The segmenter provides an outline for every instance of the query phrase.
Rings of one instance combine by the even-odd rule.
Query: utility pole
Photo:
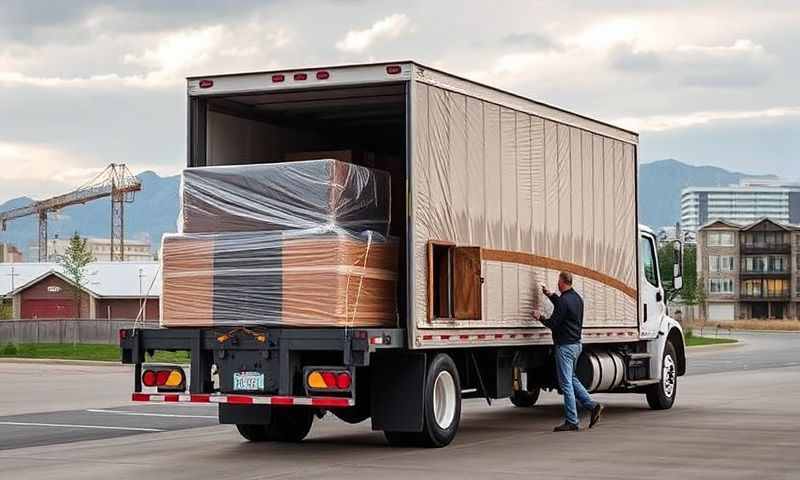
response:
[[[20,276],[20,274],[16,273],[15,272],[15,268],[13,264],[12,263],[10,274],[6,274],[11,277],[10,278],[11,284],[11,291],[13,292],[15,289],[15,278],[16,276]]]
[[[141,266],[138,270],[139,288],[139,292],[140,312],[142,312],[142,322],[146,321],[146,310],[144,307],[145,304],[143,296],[142,285],[142,279],[144,275],[142,267]]]
[[[48,218],[46,209],[39,211],[39,220],[38,227],[39,225],[38,240],[39,249],[38,260],[40,262],[48,262],[47,241],[48,235],[47,228],[47,224]]]

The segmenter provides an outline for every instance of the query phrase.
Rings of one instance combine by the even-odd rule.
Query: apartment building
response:
[[[747,225],[765,217],[780,223],[800,224],[800,185],[771,181],[754,181],[742,180],[740,184],[724,187],[689,187],[682,190],[681,199],[681,230],[694,234],[700,226],[715,220],[721,219]]]
[[[706,316],[708,320],[718,321],[755,318],[800,319],[800,227],[764,218],[746,225],[723,220],[712,221],[700,227],[697,234],[697,260],[698,278],[706,292]]]

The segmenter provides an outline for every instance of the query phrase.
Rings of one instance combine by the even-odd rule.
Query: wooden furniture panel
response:
[[[214,279],[213,274],[213,260],[214,242],[210,239],[198,239],[179,236],[166,236],[163,241],[162,254],[162,273],[163,283],[161,300],[162,306],[161,326],[213,326]]]

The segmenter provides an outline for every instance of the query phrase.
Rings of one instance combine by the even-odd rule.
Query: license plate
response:
[[[239,391],[264,391],[264,374],[257,372],[234,372],[233,376],[234,390]]]

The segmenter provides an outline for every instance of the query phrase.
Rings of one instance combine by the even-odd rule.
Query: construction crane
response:
[[[48,213],[76,204],[84,204],[90,201],[110,196],[111,200],[111,261],[124,261],[124,204],[132,202],[136,191],[141,191],[141,182],[129,170],[125,164],[116,164],[112,163],[90,181],[72,192],[39,201],[34,202],[27,206],[0,213],[0,223],[2,230],[6,231],[7,221],[31,215],[38,215],[38,255],[40,263],[48,260],[47,243],[47,233]]]

